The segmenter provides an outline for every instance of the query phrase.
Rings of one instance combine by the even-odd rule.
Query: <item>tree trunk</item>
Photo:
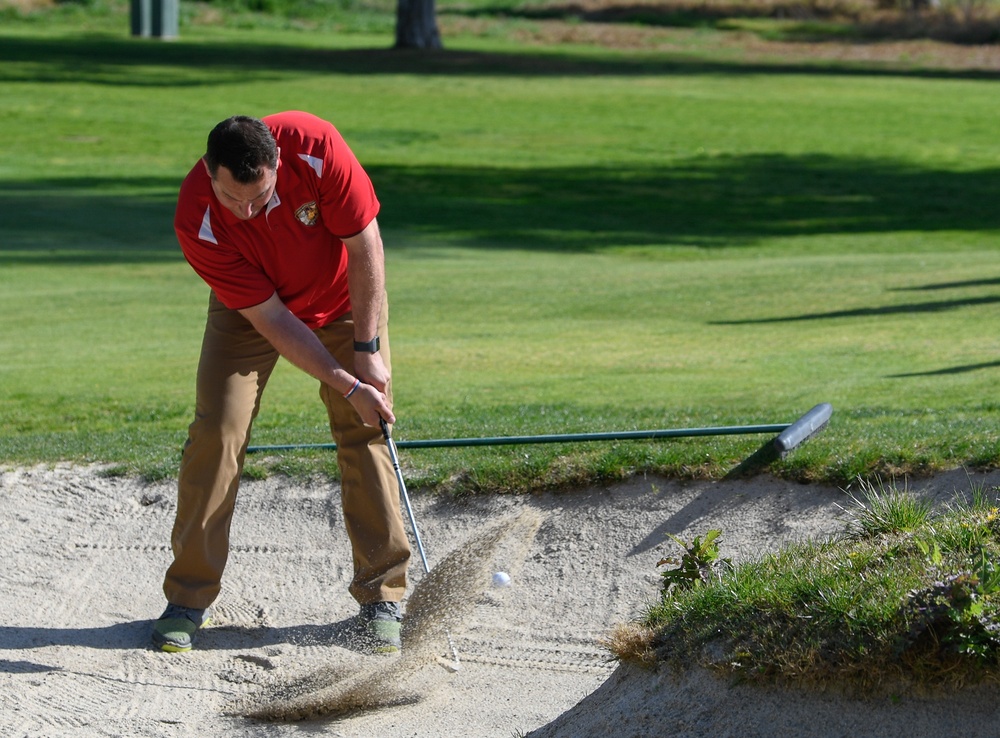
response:
[[[442,45],[436,21],[435,0],[397,0],[396,48],[441,49]]]

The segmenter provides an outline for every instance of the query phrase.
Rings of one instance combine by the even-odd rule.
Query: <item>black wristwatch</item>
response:
[[[380,348],[380,341],[378,336],[375,336],[371,341],[365,342],[354,341],[354,351],[359,352],[364,352],[373,354],[378,352]]]

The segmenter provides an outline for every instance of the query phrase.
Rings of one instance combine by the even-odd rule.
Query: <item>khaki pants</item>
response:
[[[209,607],[218,596],[229,551],[229,533],[252,423],[259,410],[262,393],[279,355],[239,312],[225,308],[212,293],[198,370],[196,412],[184,449],[179,475],[177,512],[171,542],[175,559],[167,571],[163,589],[169,603],[199,609]],[[401,515],[398,485],[380,428],[366,427],[346,399],[323,384],[319,395],[327,409],[341,473],[341,498],[346,528],[353,550],[354,576],[349,591],[360,604],[403,599],[410,549]],[[353,366],[353,325],[350,314],[314,332],[337,360],[349,371]],[[384,302],[379,329],[382,359],[390,369],[386,306]]]

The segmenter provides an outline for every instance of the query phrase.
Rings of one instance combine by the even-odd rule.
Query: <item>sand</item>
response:
[[[617,665],[597,642],[612,626],[638,616],[658,595],[658,559],[676,550],[666,533],[688,537],[721,528],[723,554],[739,561],[797,540],[825,537],[843,530],[845,493],[836,487],[792,483],[764,476],[742,481],[685,482],[639,477],[613,487],[534,496],[446,500],[410,491],[431,568],[495,523],[528,512],[542,521],[526,548],[499,546],[472,591],[470,606],[451,632],[463,668],[452,674],[429,659],[414,669],[390,657],[365,656],[351,649],[345,634],[357,607],[348,594],[350,555],[335,484],[307,484],[282,478],[244,483],[233,528],[233,551],[212,626],[203,630],[190,654],[161,654],[148,646],[150,622],[164,607],[160,581],[170,559],[169,535],[174,509],[174,484],[106,477],[99,466],[54,465],[0,470],[0,507],[4,520],[0,551],[0,736],[381,736],[385,738],[455,736],[683,736],[996,735],[996,693],[972,690],[946,699],[895,695],[892,699],[860,701],[829,695],[733,686],[699,670],[677,675]],[[322,687],[374,671],[387,676],[394,692],[390,704],[302,722],[267,722],[244,717],[239,707],[264,703],[295,679],[318,678]],[[1000,478],[957,471],[909,483],[910,490],[945,501],[974,482],[997,485]],[[511,573],[511,587],[494,588],[485,572],[500,569]],[[410,574],[417,587],[425,575],[415,555]]]

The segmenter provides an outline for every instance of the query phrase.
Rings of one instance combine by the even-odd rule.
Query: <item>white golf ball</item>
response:
[[[511,578],[506,572],[498,571],[493,574],[492,580],[494,587],[509,587],[511,584]]]

